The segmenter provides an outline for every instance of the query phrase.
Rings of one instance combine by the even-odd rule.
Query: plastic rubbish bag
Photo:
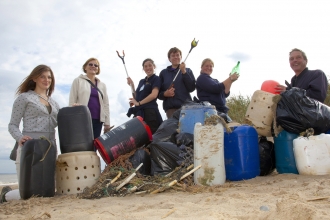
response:
[[[193,148],[194,139],[194,135],[189,133],[187,133],[181,132],[183,133],[179,133],[175,135],[176,139],[176,142],[175,142],[178,146],[183,145],[188,146]]]
[[[151,160],[150,156],[147,152],[147,151],[142,148],[141,148],[137,150],[136,151],[129,159],[130,163],[131,162],[134,169],[138,167],[142,162],[143,164],[143,166],[137,171],[140,173],[144,175],[150,175],[151,167]]]
[[[274,144],[270,141],[267,140],[267,138],[262,136],[259,141],[260,169],[260,176],[264,176],[268,175],[274,171],[276,167],[275,159],[275,155]]]
[[[309,128],[313,128],[316,135],[330,130],[330,108],[326,105],[318,101],[313,99],[306,96],[306,90],[294,87],[291,89],[286,91],[281,94],[281,100],[278,102],[276,112],[276,123],[289,132],[298,134],[304,131]]]
[[[179,120],[175,118],[172,117],[162,122],[162,123],[157,130],[153,135],[153,142],[163,142],[170,141],[171,137],[172,134],[176,132],[177,132]]]
[[[151,175],[155,175],[160,174],[164,175],[169,173],[173,171],[179,164],[183,159],[183,158],[179,156],[181,152],[181,149],[175,144],[171,142],[158,142],[156,143],[152,143],[149,145],[150,149],[151,163]]]

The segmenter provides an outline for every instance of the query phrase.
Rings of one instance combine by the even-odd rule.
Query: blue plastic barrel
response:
[[[180,113],[179,123],[179,127],[180,133],[187,133],[194,134],[194,130],[195,124],[199,122],[203,125],[204,125],[205,117],[213,115],[217,115],[217,111],[213,105],[205,105],[199,104],[201,105],[191,105],[183,106]]]
[[[284,130],[283,131],[279,133],[277,137],[274,138],[275,154],[276,165],[276,169],[278,173],[289,173],[298,174],[298,171],[296,167],[296,164],[293,151],[293,140],[299,136],[298,134],[288,132]]]
[[[247,125],[242,125],[232,128],[232,133],[225,132],[224,137],[224,152],[225,160],[226,180],[237,181],[254,178],[260,174],[260,163],[259,152],[258,135],[256,130],[254,127]]]

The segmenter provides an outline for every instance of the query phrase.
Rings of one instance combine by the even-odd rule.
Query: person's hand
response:
[[[108,125],[104,125],[104,133],[106,133],[110,131],[114,126],[115,125],[112,126]]]
[[[283,93],[282,92],[286,91],[286,87],[282,85],[276,85],[275,87],[275,91],[279,93]]]
[[[128,77],[127,80],[127,84],[130,85],[134,85],[134,83],[130,77]]]
[[[130,101],[129,102],[130,104],[135,106],[139,106],[139,103],[133,98],[129,98]]]
[[[29,136],[25,135],[19,140],[19,146],[23,146],[23,144],[27,141],[33,139]]]
[[[82,105],[78,103],[73,103],[72,107],[78,106]]]
[[[179,67],[182,73],[182,74],[186,74],[186,66],[184,62],[182,62]]]
[[[167,97],[174,97],[175,93],[175,88],[173,87],[169,89],[164,92],[164,96]]]
[[[236,73],[232,73],[234,74],[229,74],[229,79],[230,77],[231,82],[235,82],[239,77],[240,76]]]

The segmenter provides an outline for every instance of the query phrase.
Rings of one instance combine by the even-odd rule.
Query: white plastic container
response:
[[[293,140],[293,148],[296,165],[299,174],[308,175],[326,175],[330,174],[330,134],[319,134],[321,135],[311,136],[307,138],[305,137],[299,137]]]
[[[267,137],[271,137],[272,135],[271,131],[274,115],[272,111],[273,100],[272,100],[275,95],[271,93],[260,90],[256,90],[252,96],[245,115],[245,119],[248,124],[251,125],[256,128],[257,132],[259,135]]]
[[[80,152],[76,152],[61,154],[58,157],[56,164],[56,194],[60,195],[64,195],[82,193],[85,187],[90,187],[95,184],[101,172],[100,163],[100,159],[94,151],[84,151]]]
[[[200,123],[196,123],[194,130],[194,166],[202,165],[202,167],[194,173],[194,182],[195,184],[211,186],[224,184],[226,179],[224,157],[224,130],[223,125],[219,123],[215,126],[211,125],[204,125],[204,126]]]

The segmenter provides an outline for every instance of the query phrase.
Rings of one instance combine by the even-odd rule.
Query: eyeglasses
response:
[[[92,67],[93,66],[97,68],[98,67],[100,66],[96,64],[89,63],[88,65]]]

